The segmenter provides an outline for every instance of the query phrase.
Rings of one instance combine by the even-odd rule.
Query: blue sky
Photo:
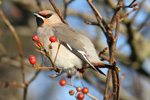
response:
[[[68,92],[69,92],[70,89],[74,89],[75,91],[75,88],[69,86],[61,87],[59,84],[59,80],[66,77],[66,75],[63,75],[55,79],[52,79],[48,77],[49,76],[47,75],[52,73],[48,71],[43,71],[45,72],[41,72],[36,79],[30,86],[28,94],[29,98],[31,94],[31,96],[35,96],[34,100],[70,100],[77,100],[72,96],[70,96]],[[84,23],[82,19],[78,18],[79,17],[68,16],[67,19],[66,19],[70,26],[77,30],[82,30],[84,33],[89,35],[93,37],[94,38],[96,37],[95,30],[96,32],[96,27],[94,26],[88,25]],[[77,11],[84,13],[84,12],[93,13],[91,9],[86,1],[87,0],[76,0],[71,4],[70,3],[69,8],[74,9]],[[88,87],[89,87],[90,91],[89,93],[93,95],[98,98],[103,99],[103,95],[96,89],[89,84],[84,81],[84,85]],[[124,44],[126,44],[126,39],[123,35],[119,34],[118,42],[117,44],[117,48],[120,46]],[[136,23],[139,23],[143,21],[146,16],[145,15],[143,11],[140,11],[139,16],[135,19],[139,21]],[[129,45],[125,45],[122,50],[120,51],[126,53],[128,56],[131,52],[129,48]],[[76,86],[81,86],[81,84],[79,80],[74,79],[73,82]],[[100,39],[102,39],[102,42],[107,46],[106,40],[104,35],[101,35]],[[54,91],[51,91],[49,95],[47,92],[47,89],[54,89]],[[85,100],[93,100],[86,96]],[[131,19],[135,12],[128,17]],[[131,2],[130,0],[125,2],[127,5],[129,1]],[[129,11],[131,11],[131,9],[126,9]],[[129,85],[132,83],[129,83],[125,85]],[[32,76],[32,74],[28,77],[28,78]],[[49,98],[49,96],[52,96],[52,98]],[[123,71],[123,69],[121,73],[125,72]],[[66,80],[69,82],[69,79]],[[131,79],[128,77],[127,77],[127,78]],[[127,68],[122,68],[125,69]],[[105,71],[106,73],[106,70]]]

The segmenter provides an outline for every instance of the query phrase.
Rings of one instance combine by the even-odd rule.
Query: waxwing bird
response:
[[[64,72],[68,74],[74,74],[77,70],[82,69],[84,64],[89,64],[90,67],[95,70],[99,72],[104,75],[105,75],[102,71],[97,68],[94,67],[91,62],[98,63],[103,63],[99,58],[96,53],[96,51],[92,42],[84,35],[78,32],[69,26],[63,23],[57,14],[49,10],[45,10],[38,13],[34,13],[35,17],[36,15],[37,27],[36,34],[38,35],[40,39],[43,43],[43,45],[47,52],[48,49],[49,51],[50,57],[51,57],[53,61],[54,61],[56,54],[58,48],[59,42],[57,41],[51,44],[51,47],[47,46],[50,44],[49,38],[50,36],[54,36],[61,42],[59,50],[55,64],[55,68],[63,70],[61,71]],[[47,66],[51,66],[49,59],[44,55],[43,54],[41,55],[43,63]]]

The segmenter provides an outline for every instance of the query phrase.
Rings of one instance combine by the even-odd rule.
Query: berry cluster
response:
[[[82,100],[85,98],[85,94],[89,96],[88,91],[89,93],[89,89],[86,87],[80,88],[82,87],[75,87],[75,86],[71,84],[72,85],[68,84],[67,83],[65,79],[61,79],[59,83],[61,86],[69,85],[70,86],[74,86],[72,87],[76,88],[76,93],[74,90],[70,90],[69,93],[71,96],[75,96],[77,99]],[[51,59],[50,56],[46,55],[48,53],[45,53],[50,51],[46,51],[43,45],[44,45],[42,41],[41,41],[37,35],[34,35],[32,38],[35,43],[36,41],[35,45],[39,48],[40,48],[40,52],[38,49],[37,51],[42,53],[48,57],[50,58],[48,59]],[[39,67],[36,63],[36,59],[35,56],[31,55],[29,58],[30,63],[37,69],[43,69],[43,67]],[[50,44],[49,45],[51,45],[51,43],[57,42],[55,41],[57,40],[56,37],[52,36],[49,37]],[[84,72],[84,70],[80,70],[79,73],[80,77],[82,77],[82,75]],[[73,77],[77,72],[77,70],[74,74],[74,75],[68,75],[67,77],[71,79]]]
[[[33,41],[38,43],[36,45],[41,48],[43,47],[43,42],[41,41],[40,40],[38,36],[36,35],[35,34],[32,38]],[[36,60],[35,56],[31,55],[29,58],[30,65],[31,64],[33,65],[36,64]],[[57,37],[51,36],[50,35],[49,41],[52,42],[56,42],[57,39],[55,38]]]
[[[75,97],[78,98],[79,100],[83,100],[85,96],[85,94],[88,94],[89,90],[87,87],[81,88],[81,87],[75,87],[77,92],[76,93],[77,95]],[[60,84],[61,86],[69,85],[67,83],[65,79],[62,79],[60,80]],[[75,94],[75,91],[74,90],[71,90],[69,92],[70,95],[74,95]],[[79,92],[79,93],[78,92]],[[78,93],[78,94],[77,93]]]

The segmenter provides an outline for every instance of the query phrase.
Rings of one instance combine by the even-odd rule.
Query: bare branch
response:
[[[98,99],[90,94],[89,93],[85,94],[87,95],[91,98],[95,100],[101,100],[99,99]]]
[[[12,32],[17,42],[18,46],[20,59],[21,63],[22,75],[23,83],[25,83],[26,82],[25,77],[25,70],[24,66],[23,57],[22,48],[20,39],[15,29],[11,24],[4,14],[1,8],[0,9],[0,14],[3,20],[7,25]]]
[[[133,23],[135,19],[135,18],[140,11],[140,10],[142,6],[146,0],[143,0],[140,4],[138,9],[134,15],[131,20],[131,23]]]
[[[120,76],[120,82],[119,82],[120,84],[125,76],[125,74],[122,74],[121,78]]]
[[[120,19],[120,23],[121,22],[128,16],[133,12],[138,9],[140,8],[138,7],[136,7],[133,9],[123,17]]]
[[[108,97],[109,92],[109,88],[111,73],[112,75],[112,70],[109,70],[107,74],[106,84],[105,89],[104,96],[104,100],[108,100],[109,96]]]
[[[99,52],[99,56],[104,53],[105,53],[108,48],[106,47],[101,51]]]
[[[24,83],[22,84],[15,81],[13,82],[8,82],[0,81],[0,85],[2,85],[6,88],[9,86],[15,86],[23,88],[25,88],[25,84]]]
[[[99,12],[93,4],[92,1],[94,0],[87,0],[89,4],[94,12],[97,20],[101,29],[102,29],[104,33],[107,38],[111,36],[113,36],[111,31],[109,31],[109,28],[107,24],[104,20]]]
[[[34,81],[37,76],[41,70],[37,70],[34,75],[27,83],[28,84],[29,84]]]
[[[42,3],[41,5],[41,0],[36,0],[37,5],[41,11],[42,9],[43,11]]]
[[[84,20],[85,23],[91,25],[95,25],[100,26],[98,23],[94,22],[90,22],[86,20]]]
[[[66,18],[68,5],[74,1],[76,0],[69,0],[71,1],[64,0],[64,18]]]
[[[55,5],[52,0],[49,0],[54,9],[60,18],[61,18],[62,22],[68,25],[68,24],[64,18],[59,11]]]

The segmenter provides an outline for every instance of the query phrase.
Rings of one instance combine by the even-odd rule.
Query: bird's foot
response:
[[[61,72],[63,71],[59,70],[58,74],[54,75],[48,75],[49,77],[54,78],[55,78],[61,75],[63,73]]]

